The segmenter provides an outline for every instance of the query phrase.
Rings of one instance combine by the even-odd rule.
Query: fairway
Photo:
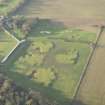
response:
[[[102,19],[104,20],[105,15],[104,10],[105,12],[104,6],[105,8],[105,1],[103,0],[29,0],[27,1],[26,2],[24,6],[23,5],[20,9],[19,8],[15,14],[16,15],[22,15],[31,17],[32,15],[32,17],[49,18],[66,19],[84,19],[82,20],[89,19],[93,19],[91,20],[98,19]]]
[[[4,57],[15,47],[17,43],[16,40],[15,40],[9,35],[2,30],[0,30],[0,61],[3,60]]]

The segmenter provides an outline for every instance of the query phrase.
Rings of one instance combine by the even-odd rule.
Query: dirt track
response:
[[[101,47],[97,47],[95,52],[93,56],[89,66],[88,68],[85,76],[80,87],[77,97],[77,100],[80,100],[87,105],[105,105],[105,32],[103,32],[103,34],[101,36],[100,40],[98,44],[98,46],[99,46]]]

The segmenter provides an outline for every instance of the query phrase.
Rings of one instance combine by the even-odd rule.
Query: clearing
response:
[[[38,25],[33,25],[33,27],[26,40],[30,43],[27,49],[23,51],[21,51],[21,53],[20,57],[11,65],[13,66],[9,65],[10,70],[4,71],[8,76],[17,82],[17,84],[22,86],[25,88],[31,88],[39,91],[43,93],[48,97],[53,100],[55,100],[62,105],[68,105],[73,98],[77,85],[80,79],[80,77],[84,69],[84,67],[87,62],[90,52],[91,54],[92,48],[92,43],[95,43],[97,28],[81,27],[77,28],[62,26],[60,23],[58,27],[58,23],[50,20],[45,20],[41,19],[37,24]],[[27,81],[26,83],[23,81]]]
[[[17,43],[15,39],[10,35],[5,32],[3,31],[5,30],[0,29],[0,61],[2,61],[5,56],[9,53],[10,53],[11,50],[15,47]]]

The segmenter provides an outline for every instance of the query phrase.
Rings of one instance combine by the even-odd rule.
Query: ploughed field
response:
[[[86,103],[88,105],[105,105],[105,83],[104,85],[105,78],[104,73],[105,75],[105,29],[101,36],[96,49],[91,61],[89,66],[88,67],[86,74],[80,87],[77,97],[78,100],[82,100],[82,102]]]
[[[105,15],[104,11],[105,9],[105,1],[103,0],[27,0],[25,4],[19,9],[17,11],[15,14],[16,15],[22,15],[35,17],[46,18],[50,18],[67,19],[71,19],[69,18],[76,19],[80,18],[85,19],[104,19]]]
[[[17,84],[22,86],[25,88],[31,88],[39,91],[43,93],[52,100],[58,101],[57,102],[61,105],[69,105],[72,99],[74,94],[81,75],[88,60],[89,54],[91,53],[93,45],[92,43],[95,43],[97,29],[93,28],[84,27],[84,28],[80,27],[80,28],[81,29],[77,28],[62,26],[60,23],[58,26],[57,22],[56,22],[49,20],[40,20],[37,24],[33,26],[31,31],[27,37],[27,41],[29,44],[27,49],[25,50],[21,50],[21,54],[19,57],[13,64],[9,65],[9,70],[5,71],[4,72],[11,78],[17,82]]]
[[[10,35],[6,33],[1,29],[0,30],[0,61],[3,60],[4,57],[13,49],[17,42],[15,42],[17,41],[13,39]]]

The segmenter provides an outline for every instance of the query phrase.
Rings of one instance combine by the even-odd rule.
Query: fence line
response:
[[[17,38],[8,31],[3,27],[2,28],[5,33],[6,33],[18,42],[20,42]]]
[[[22,41],[19,40],[13,35],[9,32],[3,27],[2,28],[4,31],[5,32],[17,41],[17,43],[15,47],[2,59],[1,64],[3,64],[9,57],[20,44],[26,41],[27,40],[20,40]]]
[[[80,77],[80,79],[78,83],[74,93],[72,102],[70,103],[73,105],[78,94],[80,87],[81,84],[87,71],[87,69],[89,65],[93,55],[94,55],[95,50],[97,46],[99,40],[103,31],[103,27],[104,28],[102,25],[99,29],[99,31],[97,33],[97,37],[96,42],[88,58],[86,65],[85,64],[84,69]]]

